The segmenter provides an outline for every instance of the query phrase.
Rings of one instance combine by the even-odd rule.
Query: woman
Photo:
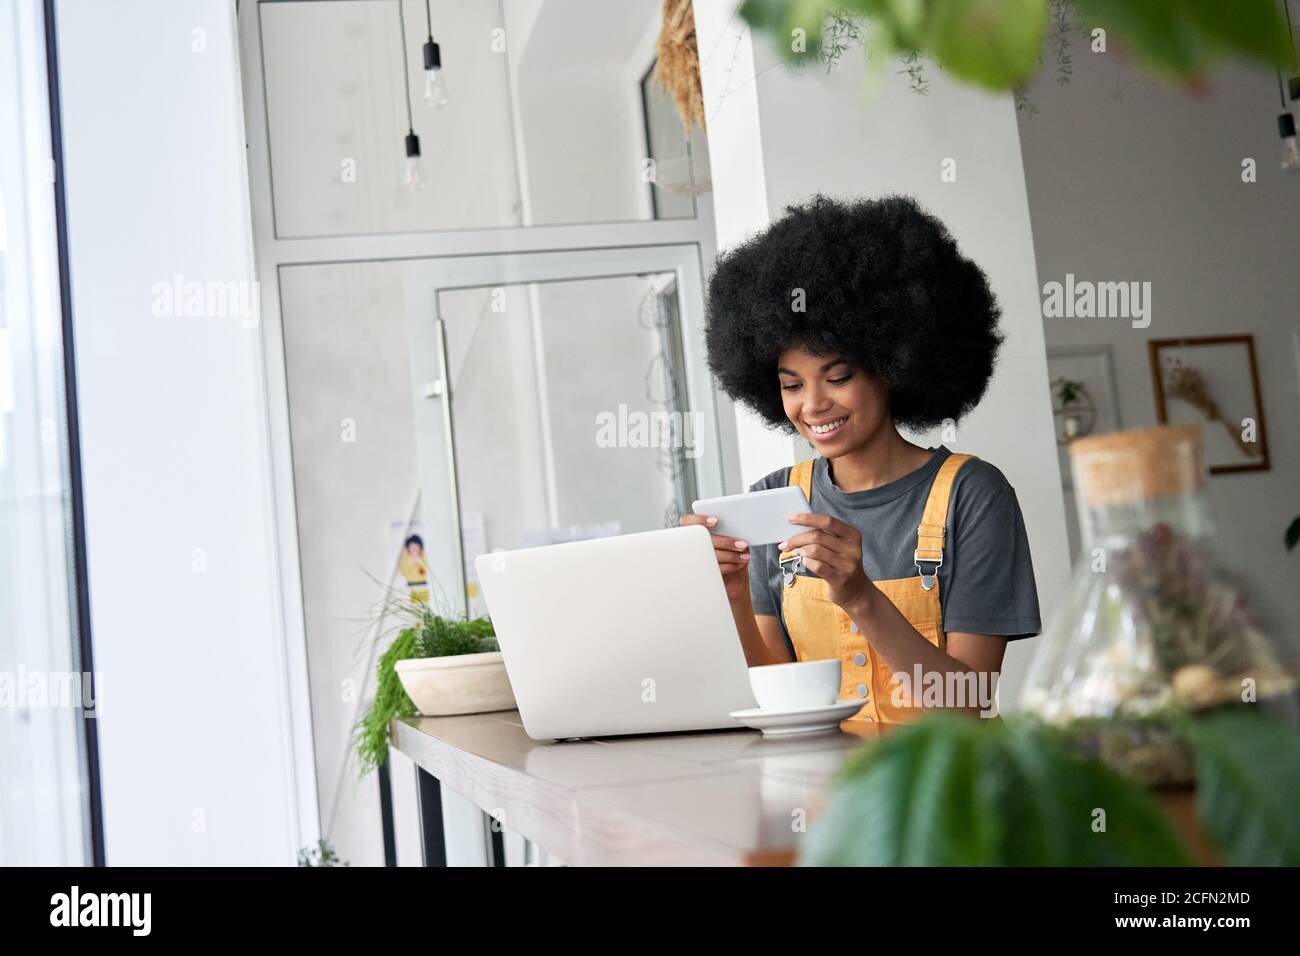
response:
[[[788,540],[761,548],[714,533],[714,548],[749,665],[838,658],[842,666],[841,699],[860,698],[866,703],[848,729],[913,720],[925,708],[944,707],[975,713],[988,710],[1007,642],[1040,631],[1036,591],[1025,529],[1014,491],[997,468],[976,458],[911,443],[898,428],[947,430],[978,403],[990,379],[999,345],[999,309],[982,270],[961,255],[944,225],[906,197],[842,203],[819,196],[720,258],[710,284],[707,338],[710,365],[723,390],[772,424],[807,438],[820,457],[771,473],[749,490],[799,485],[810,502],[810,513],[792,515]],[[716,525],[716,518],[690,515],[681,522]]]

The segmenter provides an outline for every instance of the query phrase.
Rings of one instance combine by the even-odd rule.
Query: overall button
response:
[[[874,720],[871,716],[867,716],[863,718],[865,722],[869,723],[874,722]]]
[[[859,652],[854,655],[853,662],[856,666],[865,666],[866,662],[865,653]]]
[[[850,629],[851,633],[859,633],[859,628],[855,622],[851,622]]]
[[[856,695],[860,698],[866,698],[868,691],[866,684],[858,684],[856,688]]]

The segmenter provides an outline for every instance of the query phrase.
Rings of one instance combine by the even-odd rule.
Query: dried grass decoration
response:
[[[684,128],[688,131],[696,126],[703,128],[705,121],[699,57],[692,0],[664,0],[662,28],[657,41],[657,59],[654,82],[672,96]]]

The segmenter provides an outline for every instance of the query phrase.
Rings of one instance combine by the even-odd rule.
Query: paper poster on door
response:
[[[428,576],[428,564],[420,520],[390,522],[389,531],[391,552],[396,554],[397,575],[401,582],[411,603],[428,604],[430,595]]]
[[[467,603],[470,617],[484,616],[487,612],[485,603],[482,599],[475,562],[477,557],[488,552],[484,515],[480,512],[463,512],[461,516],[461,532],[466,584]]]

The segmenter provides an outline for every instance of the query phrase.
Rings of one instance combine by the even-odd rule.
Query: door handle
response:
[[[442,398],[443,428],[448,475],[455,558],[454,565],[459,576],[458,589],[463,605],[459,610],[467,616],[469,609],[469,603],[461,521],[461,505],[459,492],[452,406],[452,393],[447,344],[446,323],[442,318],[435,318],[438,380],[425,385],[426,398]]]

